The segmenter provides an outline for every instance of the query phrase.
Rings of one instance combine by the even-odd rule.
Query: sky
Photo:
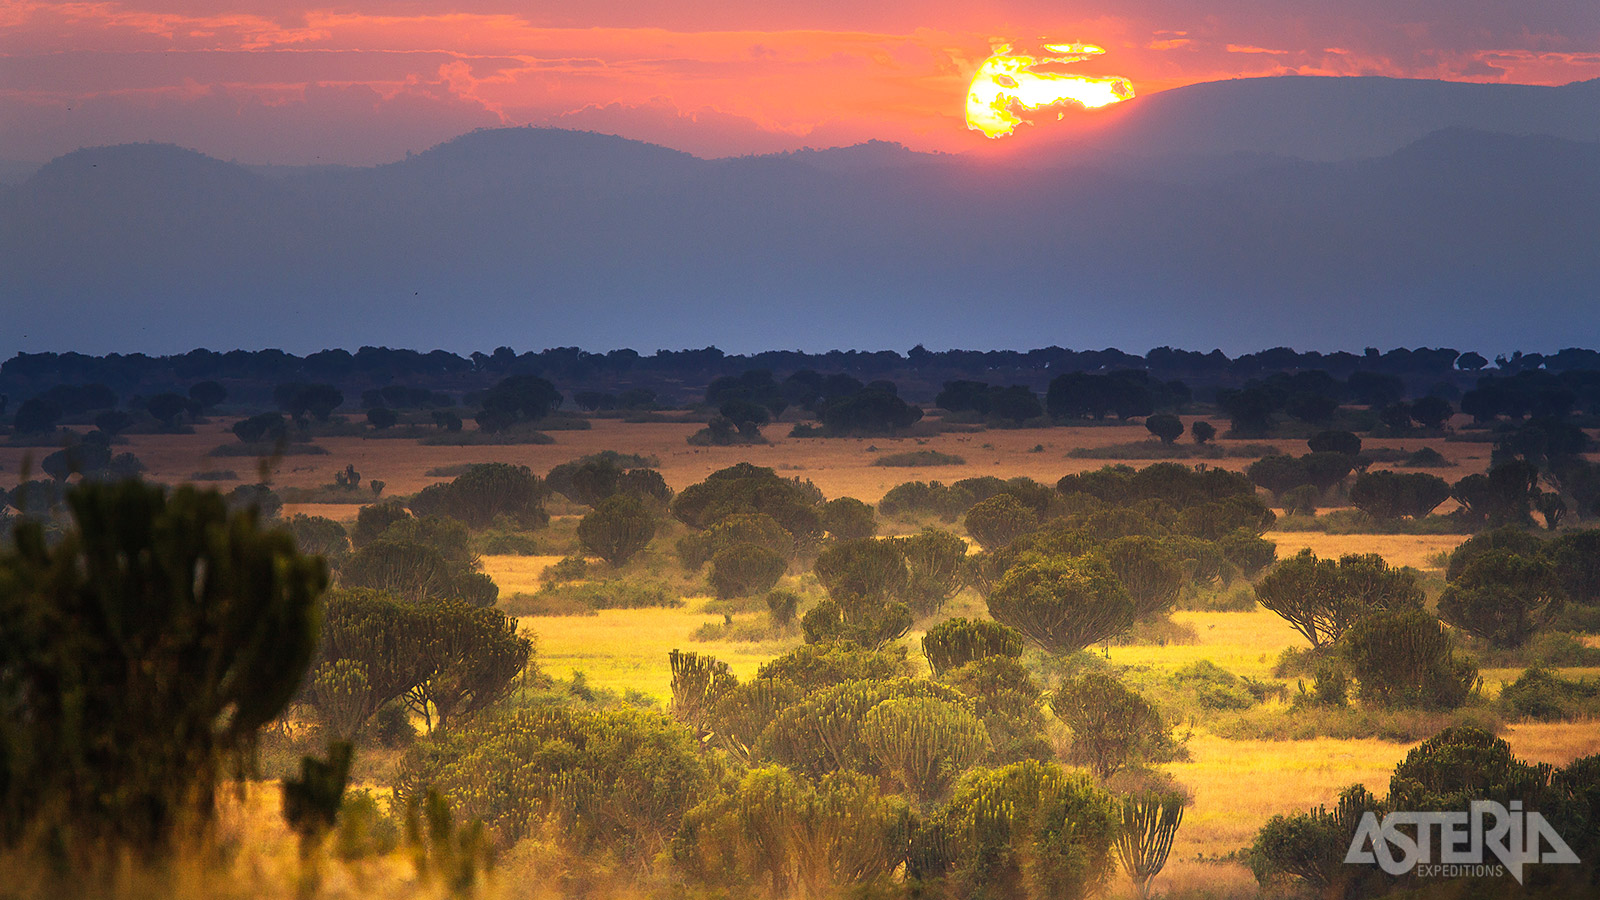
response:
[[[1126,77],[1139,95],[1219,79],[1276,75],[1370,75],[1553,85],[1600,77],[1600,5],[1591,0],[1394,0],[1131,0],[1105,5],[1075,0],[592,0],[550,4],[515,0],[390,0],[339,5],[295,0],[148,0],[69,2],[0,0],[0,160],[41,162],[79,147],[148,140],[171,142],[239,162],[371,164],[392,161],[475,128],[533,124],[592,130],[651,141],[709,157],[889,140],[920,150],[967,151],[989,140],[964,127],[965,85],[997,42],[1092,42],[1108,52],[1079,66],[1081,74]]]

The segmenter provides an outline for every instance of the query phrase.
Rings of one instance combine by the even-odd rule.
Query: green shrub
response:
[[[954,669],[990,656],[1020,657],[1024,648],[1024,636],[1016,630],[994,621],[953,618],[940,623],[927,631],[922,640],[923,651],[935,676],[942,675]]]
[[[780,766],[767,766],[747,771],[735,787],[688,812],[671,852],[677,868],[701,885],[739,894],[754,893],[766,900],[850,895],[852,889],[872,897],[871,885],[889,890],[894,871],[902,865],[911,824],[910,810],[900,798],[880,796],[872,779],[840,771],[813,781]]]
[[[1037,513],[1020,502],[1012,494],[1005,493],[996,495],[973,506],[966,514],[963,523],[968,533],[987,551],[1005,546],[1023,535],[1038,528],[1039,524]]]
[[[1066,773],[1057,765],[1029,760],[996,769],[975,770],[957,783],[951,799],[914,843],[915,875],[946,875],[951,896],[989,897],[998,900],[1077,900],[1095,893],[1113,873],[1112,847],[1120,828],[1120,814],[1109,796],[1094,788],[1083,776]]]
[[[688,810],[709,794],[712,778],[688,731],[660,713],[640,710],[596,710],[570,706],[546,706],[478,717],[416,744],[402,759],[394,789],[400,801],[416,800],[432,788],[454,799],[462,816],[482,819],[502,847],[542,830],[577,855],[613,854],[632,866],[645,867],[668,846]]]
[[[657,530],[655,518],[640,499],[626,494],[618,494],[599,500],[593,509],[582,518],[577,528],[577,535],[583,549],[603,559],[614,567],[621,566],[647,546]]]
[[[807,693],[857,680],[886,680],[907,677],[912,674],[905,647],[899,645],[879,648],[866,648],[850,642],[835,642],[803,645],[762,665],[758,670],[757,679],[776,679],[792,684]]]
[[[1553,566],[1542,556],[1523,556],[1504,550],[1492,550],[1473,557],[1445,588],[1438,602],[1440,616],[1449,623],[1487,641],[1496,648],[1516,648],[1522,646],[1542,627],[1548,624],[1565,604],[1565,594]]]
[[[872,507],[854,498],[842,497],[825,503],[821,510],[822,523],[829,536],[836,541],[846,541],[870,538],[876,533],[877,527]]]
[[[784,557],[772,550],[755,544],[736,544],[717,551],[712,558],[709,579],[719,599],[752,596],[770,591],[782,576],[787,567]]]
[[[65,492],[72,525],[48,543],[41,523],[25,521],[14,528],[11,547],[0,551],[0,715],[0,844],[42,838],[61,864],[71,867],[73,853],[114,854],[121,848],[163,851],[178,828],[208,824],[226,763],[251,745],[261,727],[285,710],[316,651],[316,601],[329,580],[322,560],[300,554],[287,531],[263,529],[252,511],[230,511],[220,494],[184,486],[175,489],[131,482],[78,484]]]
[[[1417,706],[1436,709],[1451,709],[1464,704],[1478,682],[1477,668],[1471,661],[1454,655],[1454,641],[1435,618],[1419,608],[1375,611],[1355,622],[1341,639],[1340,649],[1360,687],[1360,698],[1380,706]]]
[[[988,597],[989,613],[998,621],[1017,629],[1051,653],[1071,652],[1113,637],[1133,624],[1138,612],[1127,592],[1107,563],[1098,556],[1050,557],[1031,555],[1007,571]]]
[[[1062,683],[1051,702],[1051,708],[1072,733],[1072,739],[1067,758],[1072,762],[1086,765],[1103,781],[1124,768],[1140,768],[1151,763],[1167,762],[1182,756],[1182,749],[1157,710],[1136,692],[1125,687],[1115,678],[1100,672],[1088,672]]]
[[[1515,682],[1503,687],[1499,699],[1501,707],[1509,717],[1547,721],[1556,721],[1600,714],[1600,684],[1581,680],[1573,681],[1561,678],[1548,670],[1535,666],[1524,671]]]

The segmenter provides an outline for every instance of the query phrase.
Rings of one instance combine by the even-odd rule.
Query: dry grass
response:
[[[542,586],[541,575],[544,569],[560,561],[560,556],[537,556],[485,555],[480,558],[482,569],[498,585],[502,599],[518,593],[534,593]]]
[[[1173,622],[1192,626],[1199,640],[1194,644],[1159,646],[1147,645],[1111,646],[1108,658],[1115,664],[1151,667],[1163,670],[1174,670],[1200,660],[1208,660],[1239,675],[1260,678],[1270,677],[1273,664],[1285,647],[1307,647],[1307,641],[1283,619],[1270,611],[1259,609],[1251,612],[1215,612],[1179,611],[1172,614]]]
[[[1468,535],[1390,535],[1368,534],[1336,535],[1314,532],[1285,532],[1274,531],[1264,534],[1265,538],[1277,543],[1279,560],[1289,557],[1304,549],[1310,549],[1319,557],[1332,558],[1351,553],[1378,553],[1392,565],[1427,569],[1433,567],[1432,559],[1439,553],[1448,553],[1465,540]]]
[[[573,672],[582,671],[589,686],[620,692],[637,691],[665,704],[671,695],[671,675],[668,665],[668,653],[675,648],[710,654],[728,663],[738,678],[751,678],[762,663],[799,643],[799,638],[755,644],[723,641],[692,641],[690,635],[703,625],[723,622],[723,616],[702,611],[706,598],[689,598],[688,606],[681,609],[600,610],[595,616],[523,617],[518,626],[538,633],[538,656],[541,669],[556,678],[570,678]]]

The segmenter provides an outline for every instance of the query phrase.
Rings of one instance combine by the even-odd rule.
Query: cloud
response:
[[[1555,84],[1600,76],[1600,19],[1564,0],[1409,0],[1358,0],[1285,9],[1269,0],[1129,0],[1112,16],[1082,0],[1004,0],[978,8],[946,0],[734,2],[730,0],[597,0],[530,10],[523,0],[382,0],[337,8],[307,0],[232,0],[223,13],[209,0],[15,0],[0,7],[0,109],[10,112],[0,133],[0,154],[55,155],[85,143],[154,137],[261,159],[267,153],[374,161],[423,147],[465,125],[565,121],[716,155],[819,142],[823,135],[877,136],[921,149],[964,150],[974,145],[960,114],[965,85],[996,39],[1082,41],[1106,47],[1102,74],[1126,75],[1140,95],[1199,81],[1278,74],[1362,74]],[[366,98],[347,122],[319,111],[324,89]]]

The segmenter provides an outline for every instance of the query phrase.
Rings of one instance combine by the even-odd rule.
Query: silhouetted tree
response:
[[[1181,420],[1176,416],[1168,414],[1158,414],[1146,417],[1145,426],[1148,431],[1160,439],[1163,444],[1172,445],[1184,432],[1184,426]]]

